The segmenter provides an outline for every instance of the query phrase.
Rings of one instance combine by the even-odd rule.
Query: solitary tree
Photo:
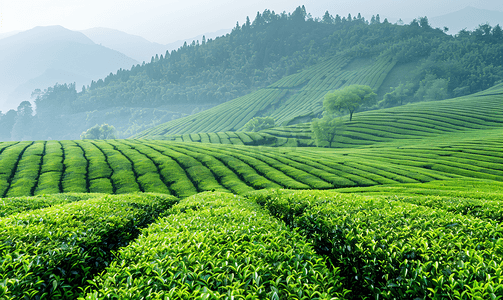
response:
[[[311,124],[311,129],[313,133],[315,142],[318,147],[333,147],[336,142],[336,138],[343,130],[343,124],[340,120],[327,115],[320,119],[314,119]]]
[[[104,125],[96,125],[90,128],[86,131],[81,134],[81,139],[115,139],[116,137],[116,130],[114,126],[106,124],[102,124]]]
[[[335,92],[326,94],[323,103],[325,114],[333,115],[338,112],[345,110],[349,111],[350,117],[350,121],[352,121],[352,117],[354,112],[363,105],[369,104],[372,100],[373,101],[376,95],[369,86],[359,85],[352,85],[346,87],[341,90],[336,90]]]

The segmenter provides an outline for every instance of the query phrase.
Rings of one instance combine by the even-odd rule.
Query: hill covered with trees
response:
[[[391,24],[377,15],[368,21],[360,16],[332,16],[327,12],[322,19],[313,19],[302,6],[291,13],[276,13],[267,9],[242,25],[237,24],[231,33],[213,40],[195,41],[169,53],[154,56],[150,63],[134,66],[129,70],[121,69],[105,78],[93,81],[78,93],[74,84],[56,85],[36,94],[36,114],[31,117],[32,126],[23,131],[23,138],[11,131],[21,113],[12,111],[1,115],[0,122],[6,124],[2,128],[1,139],[65,139],[78,138],[83,131],[97,124],[107,123],[116,127],[120,137],[128,137],[145,129],[166,122],[161,134],[202,132],[197,128],[177,130],[172,127],[187,128],[186,124],[206,117],[201,111],[246,96],[251,106],[257,99],[254,93],[269,94],[263,104],[267,109],[250,113],[242,119],[243,125],[254,117],[280,118],[282,123],[308,121],[321,112],[321,103],[325,93],[351,83],[374,84],[378,97],[385,100],[379,107],[392,106],[412,101],[433,100],[473,93],[489,87],[503,78],[501,51],[503,36],[501,28],[484,25],[472,32],[462,31],[454,37],[430,26],[425,16],[406,25]],[[289,111],[290,105],[298,105],[308,98],[309,106]],[[241,128],[225,128],[217,124],[214,131],[237,130]],[[286,77],[306,75],[288,83]],[[175,120],[188,114],[195,114],[185,119]],[[332,76],[330,83],[325,76]]]

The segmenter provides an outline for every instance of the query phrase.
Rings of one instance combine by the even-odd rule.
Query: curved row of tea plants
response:
[[[95,277],[85,299],[269,299],[339,299],[349,292],[342,287],[342,279],[338,269],[332,267],[327,259],[315,253],[312,247],[302,236],[286,227],[282,222],[275,220],[255,203],[228,193],[203,193],[183,200],[168,211],[154,224],[144,230],[137,240],[117,253],[120,259],[113,261],[102,275]]]
[[[82,195],[66,195],[65,200],[60,197],[52,197],[33,199],[8,198],[3,201],[9,207],[21,202],[25,211],[17,213],[15,209],[3,209],[4,217],[0,218],[0,253],[2,260],[0,271],[2,283],[0,287],[0,299],[76,299],[82,289],[93,276],[104,270],[116,256],[115,251],[127,245],[139,235],[140,229],[155,221],[158,215],[179,201],[175,197],[161,194],[123,195],[93,195],[89,194],[87,198]],[[25,200],[35,200],[32,204]]]
[[[269,210],[271,214],[297,230],[313,244],[317,252],[329,257],[333,265],[339,267],[345,279],[344,286],[359,298],[394,299],[496,299],[503,296],[503,231],[500,225],[501,211],[495,208],[486,209],[485,219],[481,219],[469,214],[458,214],[459,203],[445,203],[442,208],[423,204],[423,199],[415,198],[419,205],[397,199],[370,197],[319,191],[277,191],[255,192],[249,196]],[[477,203],[482,206],[485,201],[481,200]]]
[[[3,199],[4,207],[0,233],[3,283],[0,287],[0,297],[10,299],[142,299],[242,298],[257,299],[360,299],[365,297],[387,299],[422,298],[491,299],[503,296],[502,274],[503,262],[501,221],[502,181],[463,179],[340,189],[341,192],[312,190],[300,191],[275,189],[249,192],[241,196],[219,192],[201,193],[178,202],[175,197],[158,194],[141,194],[116,196],[92,194],[67,194]],[[20,213],[15,208],[15,203],[22,203],[26,211]],[[216,158],[206,162],[218,165]],[[126,146],[116,146],[126,153]],[[184,159],[180,151],[178,159]]]
[[[400,143],[400,140],[420,139],[459,132],[503,127],[503,88],[499,86],[485,92],[459,98],[430,102],[424,102],[385,109],[356,113],[353,121],[345,121],[340,135],[335,137],[335,148],[352,148],[386,142]],[[218,132],[218,136],[237,136],[238,138],[227,143],[251,145],[263,145],[276,147],[287,146],[298,146],[302,147],[315,146],[310,123],[305,123],[288,126],[277,127],[260,131],[255,133],[243,132]],[[162,139],[187,142],[225,143],[218,139],[204,139],[203,137],[212,133],[199,133],[187,135],[167,135]]]
[[[189,134],[205,132],[238,131],[252,118],[262,116],[269,116],[275,119],[277,124],[286,124],[294,119],[321,113],[323,97],[328,92],[338,88],[352,84],[366,84],[375,89],[379,88],[387,74],[391,71],[395,64],[389,57],[381,57],[375,61],[369,60],[362,68],[352,69],[344,69],[351,60],[347,58],[345,54],[340,54],[303,71],[286,77],[266,88],[233,100],[194,115],[169,122],[145,131],[134,136],[136,138],[143,138],[162,139],[165,135],[180,134]]]
[[[0,197],[13,197],[59,193],[100,193],[121,194],[139,192],[149,192],[169,194],[179,197],[185,197],[204,191],[220,191],[241,194],[258,189],[269,188],[310,189],[324,189],[404,183],[428,182],[435,180],[464,177],[503,181],[503,141],[500,130],[493,130],[494,138],[478,139],[474,137],[461,142],[457,139],[438,142],[419,140],[427,144],[391,144],[386,147],[338,150],[333,149],[284,147],[280,148],[144,140],[80,141],[43,141],[0,144]]]

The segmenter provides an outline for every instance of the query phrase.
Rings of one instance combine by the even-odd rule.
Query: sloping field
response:
[[[503,127],[503,87],[500,85],[483,92],[464,97],[432,102],[423,102],[385,109],[356,113],[352,121],[346,120],[342,133],[336,137],[336,148],[358,147],[380,143],[393,142],[400,143],[406,140],[420,139],[459,132],[470,132],[474,130],[486,129]],[[255,133],[241,132],[230,132],[206,133],[165,136],[166,140],[212,143],[226,143],[252,145],[283,146],[315,146],[311,132],[310,123],[272,128]],[[216,135],[223,138],[206,139],[202,137]],[[225,137],[236,137],[225,141]]]
[[[204,191],[218,191],[242,194],[256,189],[273,188],[306,189],[322,189],[404,183],[428,182],[434,180],[464,177],[503,181],[503,139],[500,131],[492,130],[493,138],[478,140],[476,136],[466,140],[422,143],[408,145],[372,148],[338,150],[314,148],[276,148],[142,140],[88,141],[48,141],[9,143],[0,143],[0,196],[7,197],[38,195],[56,193],[101,193],[120,194],[138,192],[150,192],[170,194],[179,197],[185,197]]]
[[[278,124],[287,124],[297,117],[301,119],[306,116],[314,116],[322,111],[322,103],[324,95],[328,92],[352,84],[363,84],[368,85],[375,89],[379,88],[386,76],[396,64],[391,58],[383,57],[359,61],[353,65],[352,60],[341,54],[298,73],[285,77],[269,87],[225,103],[197,114],[169,122],[137,134],[133,138],[148,138],[159,139],[167,135],[206,132],[238,131],[252,118],[262,116],[269,116],[274,118]]]

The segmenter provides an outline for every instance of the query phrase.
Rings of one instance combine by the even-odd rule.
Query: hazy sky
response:
[[[366,18],[378,13],[383,17],[388,17],[392,20],[401,18],[407,21],[419,16],[433,17],[456,11],[468,6],[491,10],[503,11],[503,0],[355,0],[249,0],[214,0],[210,1],[194,0],[36,0],[0,0],[0,33],[29,29],[37,26],[60,25],[72,30],[81,30],[96,27],[107,27],[142,36],[148,40],[160,43],[167,43],[205,33],[234,27],[237,20],[242,24],[248,15],[253,20],[257,10],[261,12],[267,8],[279,12],[285,11],[291,12],[299,5],[305,4],[307,11],[315,17],[319,17],[327,10],[332,14],[346,15],[350,13],[354,15],[360,12]]]

